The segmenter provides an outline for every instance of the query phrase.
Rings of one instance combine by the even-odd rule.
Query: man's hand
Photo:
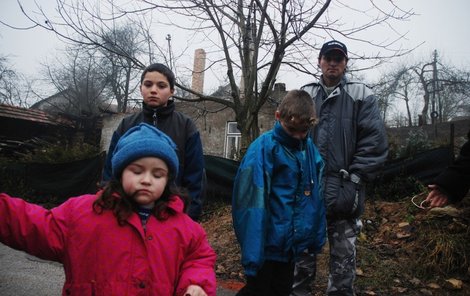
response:
[[[435,207],[442,207],[446,206],[449,202],[448,197],[443,193],[439,190],[438,186],[434,184],[431,184],[427,187],[431,190],[427,196],[424,202],[424,204],[425,204],[432,208]]]

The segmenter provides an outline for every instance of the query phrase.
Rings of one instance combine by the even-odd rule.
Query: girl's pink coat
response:
[[[92,204],[97,195],[86,195],[70,199],[54,209],[48,210],[17,198],[12,198],[5,194],[0,194],[0,241],[8,246],[24,251],[41,258],[63,263],[66,279],[63,289],[63,295],[157,295],[162,296],[183,295],[188,285],[193,284],[201,286],[208,295],[216,295],[216,282],[214,270],[216,254],[209,245],[203,228],[182,212],[183,204],[181,200],[175,197],[169,206],[179,212],[165,221],[159,221],[153,216],[149,219],[145,232],[137,214],[133,214],[126,225],[119,226],[115,217],[111,211],[104,211],[101,215],[92,211]]]

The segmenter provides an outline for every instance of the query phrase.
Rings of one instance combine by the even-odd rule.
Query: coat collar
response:
[[[166,106],[159,107],[155,108],[152,108],[149,106],[144,102],[142,102],[143,109],[143,113],[146,118],[148,118],[146,117],[152,118],[154,114],[155,112],[157,116],[159,118],[167,117],[171,114],[172,114],[175,109],[175,105],[174,101],[170,100],[169,100]]]
[[[169,208],[178,214],[180,214],[184,212],[184,203],[182,199],[178,196],[176,195],[172,195],[169,199],[168,208]],[[144,231],[142,227],[142,223],[138,214],[139,213],[134,213],[127,219],[128,223],[138,230],[140,232],[142,236],[145,236]],[[149,221],[152,221],[150,220],[157,219],[152,215],[149,219],[148,223],[154,223]],[[166,214],[168,215],[168,211]]]

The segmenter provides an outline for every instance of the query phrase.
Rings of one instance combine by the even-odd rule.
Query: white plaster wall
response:
[[[120,114],[106,115],[103,118],[103,127],[101,135],[100,146],[100,150],[103,151],[107,151],[108,150],[112,135],[115,129],[116,129],[123,118],[129,116],[129,114],[119,113]]]

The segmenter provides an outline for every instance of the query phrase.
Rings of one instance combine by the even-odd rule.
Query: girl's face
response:
[[[144,77],[144,78],[140,87],[141,94],[145,103],[152,108],[156,108],[162,106],[166,106],[170,97],[174,94],[174,89],[171,89],[169,82],[166,76],[156,71],[151,72],[147,72]]]
[[[137,160],[128,165],[123,171],[121,179],[123,188],[126,194],[133,196],[138,205],[150,205],[160,198],[168,181],[168,167],[164,161],[155,157],[145,157]]]

